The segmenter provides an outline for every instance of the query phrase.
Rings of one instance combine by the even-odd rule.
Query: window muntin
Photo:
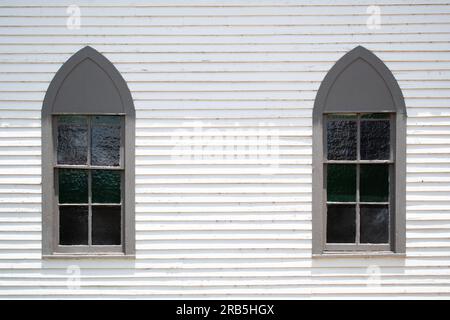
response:
[[[395,115],[391,113],[356,113],[352,114],[325,114],[324,151],[324,184],[326,189],[325,196],[325,222],[326,226],[325,243],[325,249],[336,250],[350,248],[354,250],[389,250],[390,246],[392,227],[392,202],[393,178],[395,169],[394,158],[392,124],[395,120]]]
[[[61,115],[54,117],[55,138],[57,146],[56,150],[54,170],[56,198],[58,217],[58,246],[85,246],[84,251],[97,246],[101,249],[108,245],[107,251],[120,251],[123,237],[123,177],[124,173],[123,148],[123,133],[124,121],[123,116],[87,115]]]

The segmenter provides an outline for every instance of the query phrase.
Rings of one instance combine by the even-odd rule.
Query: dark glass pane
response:
[[[361,140],[360,155],[362,160],[385,160],[390,158],[390,121],[383,121],[361,121]]]
[[[360,210],[360,243],[389,243],[389,210],[387,205],[361,205]]]
[[[356,212],[355,205],[328,205],[327,216],[327,243],[355,243],[356,225]]]
[[[92,170],[92,203],[121,203],[121,172],[116,170]]]
[[[92,241],[93,245],[121,245],[121,206],[92,206]]]
[[[61,245],[88,245],[88,206],[59,206],[59,221],[60,225],[59,232],[59,241]]]
[[[332,202],[351,202],[356,201],[356,165],[348,164],[329,164],[327,167],[327,201]]]
[[[120,117],[116,116],[98,116],[93,118],[91,132],[91,143],[92,147],[91,152],[91,165],[112,166],[118,166],[120,163],[120,135],[121,137]]]
[[[327,121],[327,156],[329,160],[356,160],[357,140],[357,126],[356,121],[339,120],[335,121]]]
[[[66,169],[58,169],[59,196],[59,203],[88,203],[88,173],[86,170]]]
[[[363,119],[389,119],[390,115],[389,113],[373,113],[371,114],[362,114],[361,117]]]
[[[87,145],[88,137],[87,120],[85,117],[75,116],[58,116],[57,151],[57,162],[60,164],[69,164],[74,165],[87,163]]]
[[[116,125],[120,126],[121,122],[121,116],[95,116],[93,117],[92,118],[92,125]]]
[[[372,164],[370,165],[361,165],[360,170],[360,202],[385,202],[389,201],[389,165]]]
[[[328,114],[327,117],[329,119],[344,119],[348,120],[352,119],[355,120],[357,119],[357,115],[355,114]]]

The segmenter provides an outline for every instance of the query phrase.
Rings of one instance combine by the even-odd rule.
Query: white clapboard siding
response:
[[[0,2],[0,298],[230,298],[387,298],[450,298],[450,2],[446,0],[324,0],[196,0],[187,2],[183,0],[98,0],[58,1],[5,0]],[[40,112],[45,92],[56,71],[73,53],[89,44],[107,57],[121,72],[132,93],[136,109],[136,260],[109,258],[70,260],[41,258],[41,133]],[[403,91],[407,108],[407,192],[406,257],[370,256],[313,258],[311,225],[312,171],[312,110],[316,93],[326,73],[339,58],[357,45],[363,45],[379,56],[392,71]],[[74,4],[81,9],[81,29],[69,29],[67,7]],[[379,30],[367,28],[368,6],[380,7],[381,23]],[[69,286],[74,266],[80,268],[81,286],[78,290]],[[269,138],[278,147],[268,148]]]

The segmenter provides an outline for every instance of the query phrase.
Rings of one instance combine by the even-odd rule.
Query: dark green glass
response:
[[[389,165],[383,164],[372,164],[370,165],[361,165],[360,170],[360,202],[389,202]]]
[[[117,170],[92,170],[92,202],[95,203],[117,203],[117,204],[121,202],[121,172]]]
[[[363,119],[389,119],[390,115],[389,113],[372,113],[370,114],[362,114],[361,117]]]
[[[92,119],[92,125],[115,125],[120,126],[121,124],[121,116],[93,116]]]
[[[327,201],[332,202],[352,202],[356,201],[356,165],[350,164],[329,164],[327,167]]]
[[[59,203],[88,203],[88,173],[86,170],[68,169],[58,169],[59,196]]]
[[[338,119],[356,120],[357,119],[357,115],[355,114],[328,114],[327,117],[329,120]]]

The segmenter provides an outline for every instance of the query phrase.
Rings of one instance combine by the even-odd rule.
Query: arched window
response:
[[[370,51],[359,46],[342,57],[327,74],[320,87],[315,101],[313,118],[313,254],[333,252],[377,251],[402,253],[405,249],[405,199],[406,169],[405,161],[406,153],[406,110],[402,93],[394,77],[385,64]]]
[[[44,99],[42,114],[42,156],[43,220],[43,255],[133,255],[135,250],[134,237],[134,164],[135,112],[131,94],[124,80],[116,68],[102,55],[91,47],[85,47],[72,56],[58,71],[50,84]]]

